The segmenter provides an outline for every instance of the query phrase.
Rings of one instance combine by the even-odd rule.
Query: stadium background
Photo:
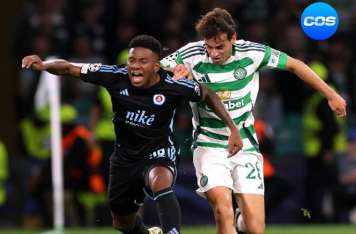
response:
[[[299,22],[302,10],[313,1],[303,0],[223,0],[219,1],[209,0],[194,1],[182,0],[83,0],[79,1],[59,0],[32,0],[24,1],[14,0],[2,6],[0,22],[2,31],[0,64],[1,70],[0,102],[2,111],[0,126],[1,154],[0,167],[0,230],[15,227],[26,229],[47,228],[51,226],[50,183],[48,168],[48,144],[48,122],[45,109],[35,109],[34,100],[39,74],[32,72],[25,72],[20,69],[21,57],[35,52],[43,57],[54,55],[76,62],[93,62],[118,63],[125,60],[125,47],[132,36],[139,33],[151,34],[159,38],[166,49],[166,55],[189,41],[198,39],[194,31],[194,22],[209,9],[218,6],[230,11],[238,23],[237,31],[239,37],[256,42],[263,43],[279,49],[312,65],[314,69],[339,91],[348,103],[348,117],[344,123],[335,123],[328,113],[321,111],[320,121],[325,121],[325,130],[317,138],[328,143],[333,141],[324,138],[336,137],[335,131],[348,141],[349,146],[355,145],[355,111],[356,82],[355,78],[356,2],[351,0],[327,1],[335,7],[340,17],[339,29],[333,37],[323,42],[316,42],[306,37],[301,30]],[[267,177],[273,178],[271,186],[267,185],[267,222],[271,224],[346,223],[356,222],[349,214],[355,214],[356,179],[345,182],[343,178],[347,146],[335,149],[327,145],[322,145],[327,153],[320,155],[319,160],[311,160],[306,156],[304,132],[311,131],[304,125],[307,111],[313,93],[296,77],[284,72],[264,72],[261,76],[261,90],[255,114],[261,120],[260,127],[264,150],[272,166]],[[99,89],[66,78],[62,83],[63,115],[66,134],[78,129],[79,124],[94,133],[94,139],[81,134],[74,145],[69,144],[64,158],[66,181],[66,225],[70,227],[77,226],[107,226],[111,224],[103,198],[104,188],[100,178],[105,178],[107,156],[112,142],[108,130],[98,130],[100,123],[105,125],[106,103]],[[182,147],[182,161],[177,188],[177,193],[181,203],[184,226],[195,225],[211,225],[213,221],[212,213],[206,201],[194,194],[195,182],[189,149],[190,121],[189,111],[182,109],[177,118],[176,133]],[[143,211],[146,221],[153,224],[157,222],[152,205],[149,201]],[[320,169],[313,174],[320,174],[311,193],[309,184],[310,163]],[[88,160],[88,151],[95,154],[97,148],[91,148],[95,139],[102,155],[102,161]],[[356,167],[354,158],[348,169],[355,174]],[[319,212],[317,207],[309,207],[313,202],[320,203]],[[41,142],[34,142],[30,139],[41,137]],[[317,212],[309,212],[315,208]]]

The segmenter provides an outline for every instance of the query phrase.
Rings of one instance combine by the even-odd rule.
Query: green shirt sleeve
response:
[[[288,56],[287,54],[283,52],[272,48],[268,46],[266,46],[264,56],[258,68],[259,69],[266,69],[270,68],[271,69],[275,68],[279,69],[284,70],[286,66]]]

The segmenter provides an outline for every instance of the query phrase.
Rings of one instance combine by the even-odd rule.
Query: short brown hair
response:
[[[231,39],[236,30],[236,25],[230,13],[224,9],[218,8],[214,8],[213,10],[208,12],[207,14],[203,15],[196,25],[196,29],[197,31],[203,38],[208,39],[212,38],[220,34],[221,33],[226,33],[229,40],[230,39]]]

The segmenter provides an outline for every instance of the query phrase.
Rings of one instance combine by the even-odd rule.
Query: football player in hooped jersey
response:
[[[243,141],[243,148],[235,156],[227,158],[220,155],[227,146],[228,132],[226,127],[216,115],[203,103],[193,103],[195,134],[194,164],[199,188],[197,192],[207,198],[213,208],[218,231],[219,234],[229,234],[236,233],[233,226],[236,225],[238,231],[252,233],[264,233],[265,227],[263,165],[263,158],[259,151],[252,111],[258,92],[258,71],[262,69],[283,69],[291,71],[326,97],[330,107],[338,117],[346,116],[346,102],[301,61],[288,56],[284,53],[261,44],[243,40],[237,40],[235,29],[235,23],[230,14],[225,9],[215,8],[200,19],[195,28],[203,39],[202,41],[189,43],[172,54],[161,60],[161,65],[164,69],[174,71],[174,78],[189,75],[199,82],[205,84],[218,94],[238,128]],[[237,214],[234,222],[231,192],[236,196],[240,210]]]
[[[193,81],[185,79],[178,81],[173,80],[167,73],[160,69],[161,44],[154,38],[147,35],[140,35],[130,41],[127,66],[114,66],[95,64],[74,65],[64,60],[57,60],[44,62],[36,55],[25,56],[22,61],[22,68],[49,72],[58,75],[67,75],[80,78],[84,81],[104,86],[111,95],[114,115],[113,120],[116,136],[116,144],[110,160],[109,201],[113,219],[113,226],[125,234],[170,233],[180,233],[180,210],[178,202],[172,189],[177,173],[177,159],[178,149],[172,133],[172,126],[175,110],[183,99],[192,102],[199,102],[203,100],[223,121],[230,128],[229,147],[225,157],[236,154],[242,147],[242,142],[238,131],[216,94],[202,85]],[[145,193],[155,200],[163,232],[158,228],[147,229],[143,224],[137,212],[143,201]]]

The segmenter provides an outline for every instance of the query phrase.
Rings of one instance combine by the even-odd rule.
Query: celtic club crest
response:
[[[238,80],[240,80],[246,77],[247,71],[243,68],[237,68],[234,72],[234,77]]]
[[[200,185],[201,187],[205,187],[208,183],[208,177],[205,175],[203,175],[200,180]]]

